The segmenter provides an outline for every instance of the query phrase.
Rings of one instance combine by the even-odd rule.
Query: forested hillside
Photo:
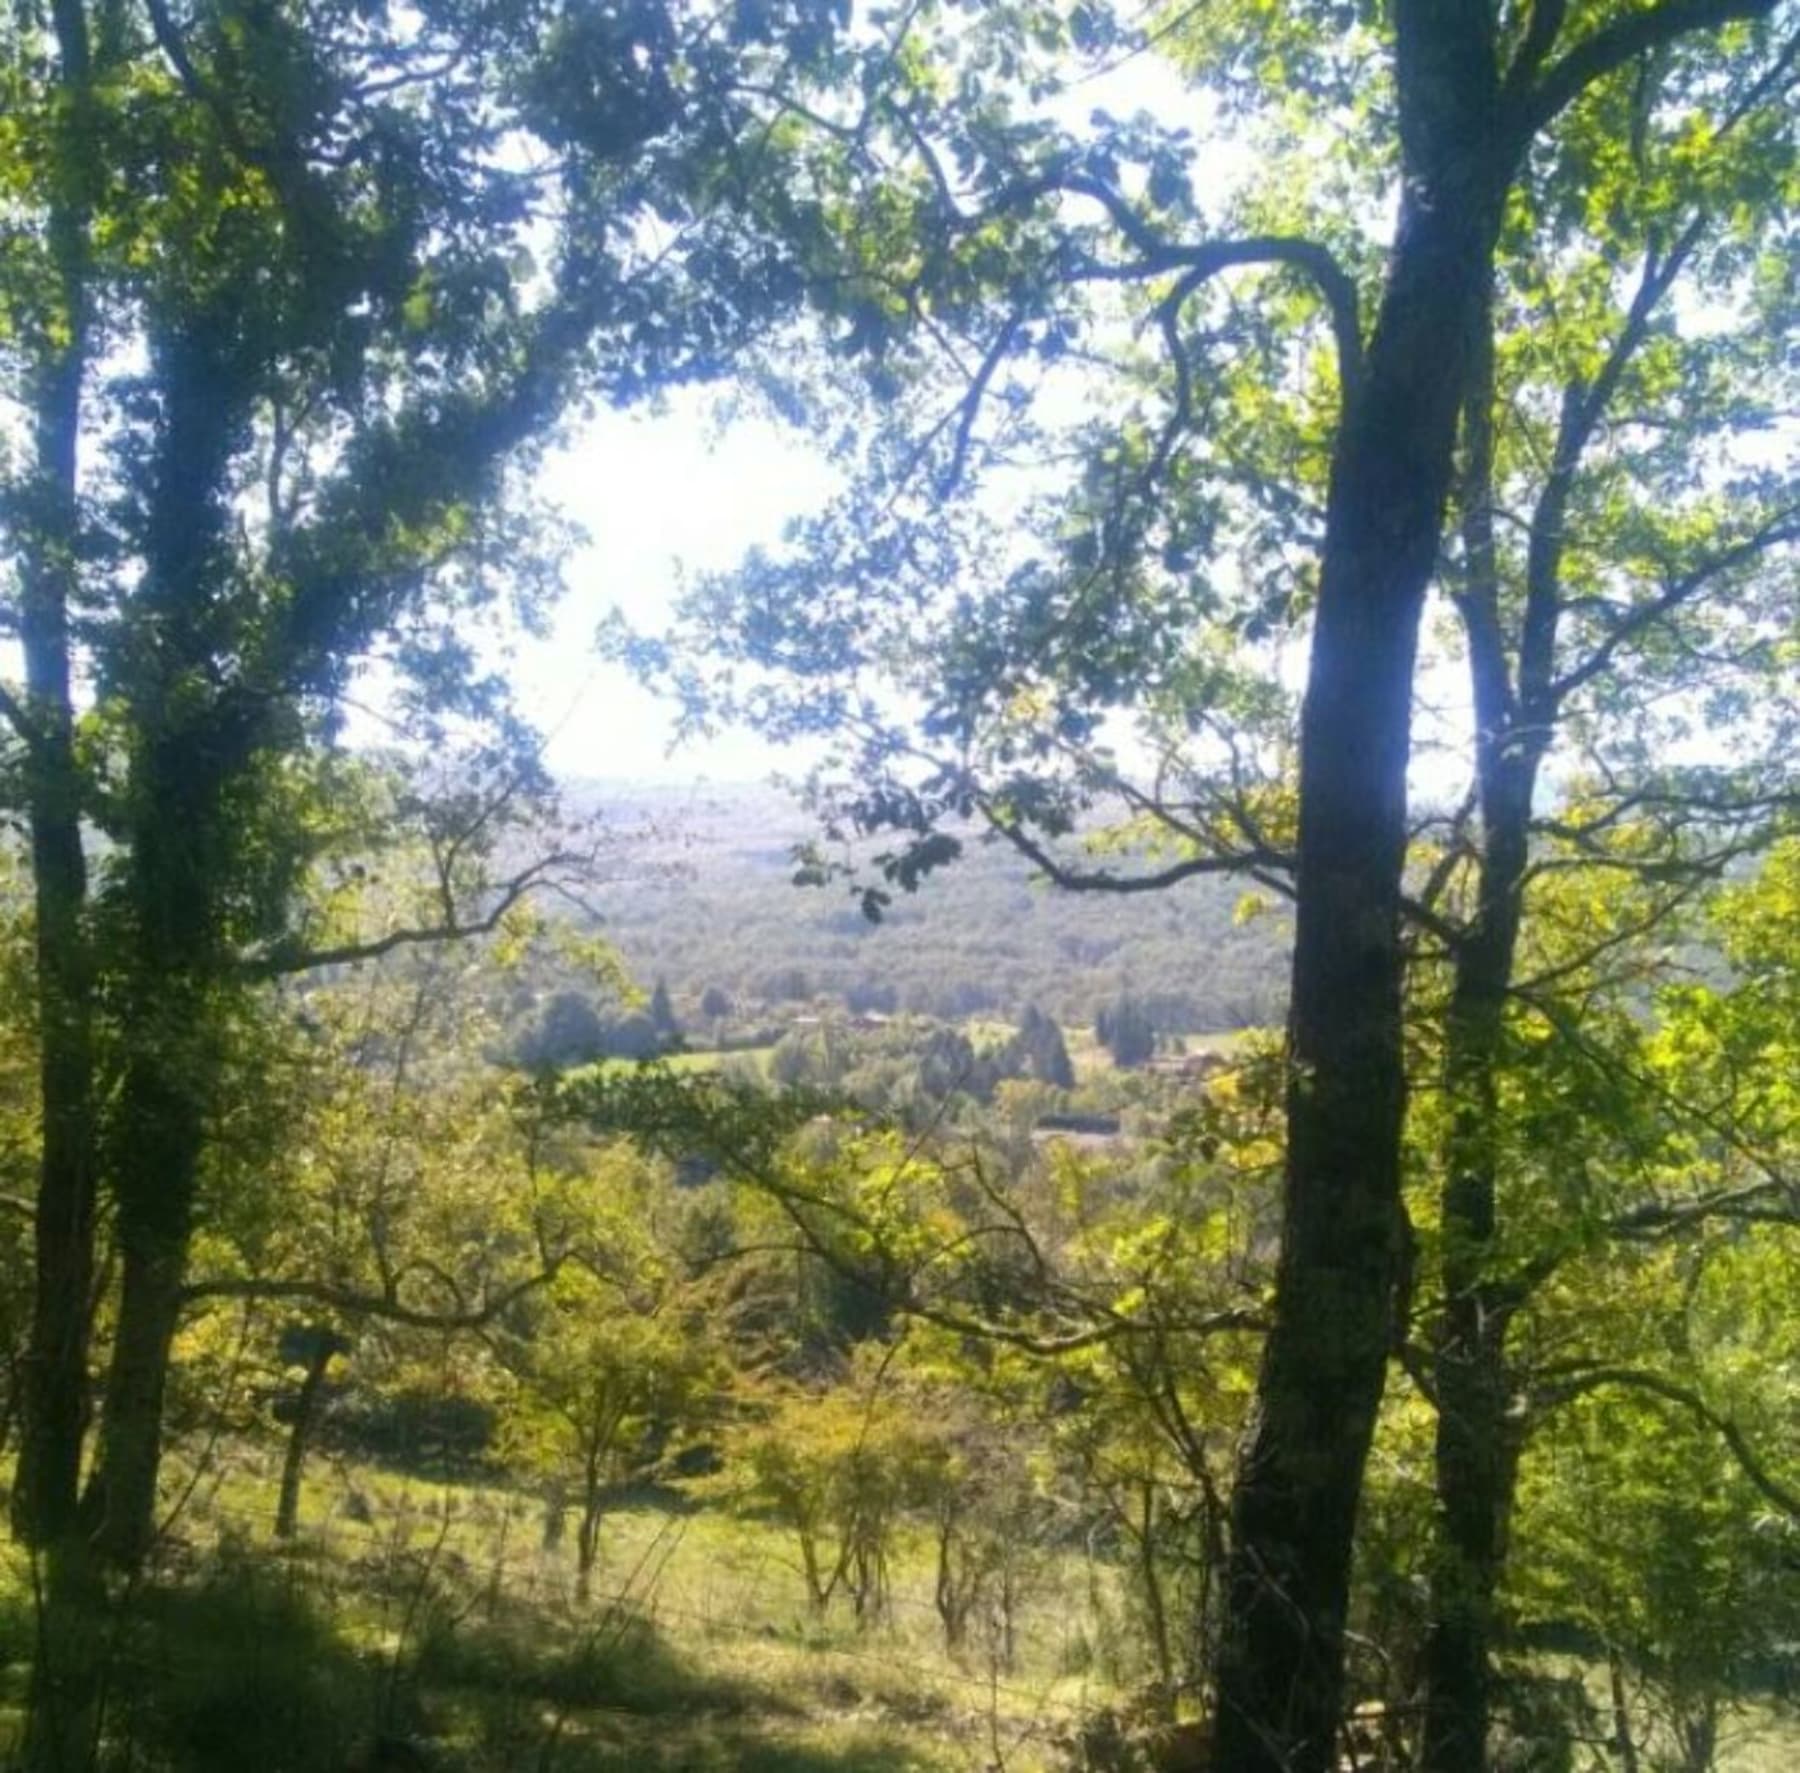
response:
[[[695,999],[715,985],[741,1003],[788,1004],[822,996],[872,1011],[917,1013],[949,1021],[994,1015],[1012,1021],[1033,1003],[1061,1021],[1087,1025],[1122,993],[1140,999],[1169,1033],[1215,1032],[1279,1024],[1285,997],[1290,918],[1281,899],[1244,881],[1195,880],[1170,896],[1132,901],[1056,893],[1014,851],[973,834],[953,892],[903,895],[872,924],[844,882],[796,888],[797,849],[815,840],[816,826],[793,798],[767,787],[652,791],[576,783],[571,799],[598,812],[614,836],[605,885],[594,897],[599,932],[616,945],[628,969],[646,988],[658,978]]]
[[[1800,1734],[1800,0],[15,0],[0,19],[0,1767],[62,1773],[1788,1773]],[[609,781],[666,741],[684,760],[791,759],[805,793]]]

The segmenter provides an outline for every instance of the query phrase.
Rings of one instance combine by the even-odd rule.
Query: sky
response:
[[[682,391],[656,413],[600,414],[550,460],[538,490],[587,529],[591,539],[568,567],[568,594],[549,641],[520,640],[512,671],[527,712],[550,737],[545,757],[556,774],[671,784],[753,782],[802,767],[795,754],[740,732],[673,748],[675,720],[671,706],[640,688],[625,669],[599,659],[594,643],[597,627],[615,606],[641,630],[655,632],[670,617],[684,572],[732,567],[752,546],[777,542],[786,520],[822,505],[835,486],[832,470],[802,434],[770,420],[738,419],[722,432],[712,423],[714,399],[704,391]],[[1096,106],[1124,115],[1142,109],[1199,123],[1199,99],[1167,62],[1155,54],[1128,58],[1048,103],[1046,112],[1073,126]],[[1227,168],[1217,148],[1209,158],[1209,178],[1221,188]]]
[[[777,542],[786,519],[821,505],[834,485],[830,468],[800,433],[769,421],[740,419],[721,432],[711,421],[711,397],[695,390],[672,397],[659,412],[600,414],[548,462],[538,490],[589,533],[567,570],[568,593],[548,640],[520,640],[512,673],[527,712],[548,736],[547,761],[558,775],[665,783],[758,781],[794,764],[794,756],[744,733],[726,734],[673,749],[675,722],[672,707],[639,686],[625,668],[599,658],[595,631],[615,607],[638,628],[655,632],[670,617],[684,572],[729,568],[752,546]]]

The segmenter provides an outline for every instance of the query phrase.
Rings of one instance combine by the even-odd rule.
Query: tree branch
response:
[[[1731,23],[1761,20],[1773,14],[1777,0],[1661,0],[1660,4],[1621,16],[1582,39],[1546,70],[1534,86],[1515,97],[1516,126],[1521,148],[1591,87],[1643,54],[1693,32],[1715,29]]]
[[[1299,271],[1309,279],[1326,305],[1334,334],[1345,403],[1350,404],[1362,382],[1363,352],[1360,300],[1354,281],[1326,244],[1297,236],[1267,235],[1184,244],[1169,240],[1139,215],[1123,195],[1100,180],[1081,174],[1061,174],[1038,181],[1029,194],[1059,191],[1084,196],[1101,205],[1138,256],[1131,263],[1090,263],[1077,270],[1077,278],[1129,281],[1186,271],[1205,279],[1233,269],[1257,265],[1278,265]]]
[[[1572,693],[1605,672],[1622,646],[1689,602],[1716,577],[1748,564],[1774,548],[1800,541],[1800,507],[1788,507],[1745,538],[1699,564],[1666,586],[1660,594],[1626,613],[1585,660],[1556,679],[1547,690],[1548,708],[1557,709]]]
[[[1649,250],[1623,325],[1592,382],[1575,381],[1565,388],[1551,467],[1529,524],[1526,570],[1526,606],[1519,649],[1518,694],[1524,719],[1547,734],[1559,703],[1553,682],[1570,502],[1585,453],[1619,388],[1634,356],[1648,337],[1653,317],[1702,238],[1708,217],[1702,212],[1694,217],[1665,255]]]
[[[220,1278],[194,1282],[182,1289],[184,1304],[220,1299],[310,1303],[354,1316],[373,1317],[423,1330],[459,1332],[483,1329],[524,1298],[554,1280],[567,1259],[559,1255],[538,1272],[508,1288],[476,1308],[444,1313],[408,1306],[391,1294],[367,1294],[317,1281],[248,1278]]]
[[[1531,0],[1531,11],[1527,28],[1505,76],[1504,89],[1508,96],[1519,97],[1527,92],[1556,43],[1567,17],[1568,0]]]
[[[1131,894],[1159,891],[1197,876],[1233,873],[1248,874],[1259,868],[1292,870],[1294,858],[1271,851],[1192,856],[1144,875],[1122,875],[1105,868],[1080,870],[1057,860],[1052,853],[1019,825],[1002,819],[983,804],[980,809],[991,830],[1028,858],[1053,885],[1068,891]]]
[[[453,904],[448,905],[446,919],[440,924],[399,928],[377,938],[320,948],[303,947],[297,944],[280,944],[239,964],[240,976],[261,982],[331,966],[375,960],[406,947],[440,944],[492,934],[512,910],[535,891],[550,887],[552,870],[577,864],[580,857],[560,852],[540,859],[501,885],[499,897],[483,917],[464,920],[456,916]]]
[[[1622,1387],[1646,1392],[1685,1411],[1721,1437],[1746,1478],[1772,1504],[1791,1519],[1800,1522],[1800,1492],[1788,1487],[1767,1470],[1738,1425],[1715,1410],[1695,1391],[1655,1373],[1626,1367],[1598,1367],[1543,1389],[1535,1400],[1542,1409],[1553,1409],[1580,1396],[1605,1387]]]

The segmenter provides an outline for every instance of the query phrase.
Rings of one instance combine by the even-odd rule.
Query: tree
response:
[[[1128,1069],[1140,1068],[1154,1055],[1156,1043],[1155,1029],[1142,1005],[1132,996],[1124,993],[1109,1010],[1103,1011],[1096,1024],[1096,1031],[1118,1067]]]
[[[306,1314],[279,1329],[278,1366],[301,1375],[285,1404],[288,1431],[276,1525],[284,1538],[297,1526],[306,1456],[322,1415],[333,1365],[369,1389],[452,1344],[477,1371],[479,1347],[575,1261],[598,1262],[594,1165],[543,1120],[535,1087],[479,1055],[494,1044],[490,1001],[526,942],[517,931],[510,941],[397,955],[335,984],[275,994],[243,1025],[224,1083],[234,1110],[211,1129],[191,1272],[183,1287],[180,1322],[187,1331],[266,1305]]]
[[[27,686],[4,700],[27,759],[22,801],[33,830],[46,1137],[40,1166],[37,1319],[29,1360],[19,1524],[36,1541],[65,1540],[75,1524],[97,1167],[118,1206],[122,1292],[99,1443],[83,1514],[109,1553],[130,1562],[149,1533],[169,1343],[179,1305],[211,1099],[240,993],[272,974],[481,923],[530,881],[492,866],[505,832],[546,808],[533,740],[474,660],[469,628],[511,601],[528,609],[553,586],[555,541],[520,495],[519,468],[571,404],[704,376],[801,294],[808,202],[797,172],[804,144],[770,132],[771,93],[827,57],[836,9],[803,1],[724,20],[677,3],[593,12],[532,3],[481,12],[431,4],[401,22],[360,9],[151,4],[144,19],[78,1],[7,23],[8,208],[19,245],[4,274],[8,375],[30,411],[31,457],[4,488]],[[417,757],[474,753],[485,780],[436,796],[426,767],[392,811],[436,842],[431,917],[316,946],[292,918],[301,877],[344,848],[310,792],[336,764],[344,698],[361,665],[379,656],[395,671],[394,712]],[[94,1004],[101,990],[116,1022],[118,1086],[101,1127],[93,1081]],[[108,839],[97,900],[89,898],[83,816]],[[640,251],[653,218],[681,237],[668,253]],[[743,142],[756,141],[756,178],[738,180]],[[91,715],[70,690],[81,675],[97,686]]]
[[[40,1010],[39,1077],[43,1130],[37,1185],[35,1318],[25,1359],[22,1434],[14,1503],[15,1522],[42,1539],[60,1539],[71,1530],[87,1415],[86,1302],[93,1289],[97,1168],[91,963],[84,930],[89,880],[80,822],[85,798],[76,754],[71,625],[79,605],[81,545],[79,456],[85,378],[96,335],[97,306],[91,286],[92,220],[99,182],[94,130],[98,115],[94,46],[86,7],[57,8],[49,40],[33,44],[34,55],[8,56],[8,110],[29,121],[21,158],[28,182],[23,204],[41,223],[29,257],[38,288],[8,287],[3,298],[17,343],[6,363],[30,416],[29,452],[22,470],[6,477],[4,511],[16,573],[14,605],[26,676],[24,700],[8,693],[6,714],[28,760],[23,796],[29,823],[37,952],[35,995]]]
[[[608,1031],[593,1003],[579,992],[564,990],[555,994],[521,1044],[519,1057],[527,1066],[561,1068],[591,1063],[608,1052]]]
[[[871,1626],[886,1614],[889,1596],[889,1556],[907,1511],[927,1496],[934,1467],[932,1437],[912,1410],[909,1398],[875,1374],[858,1384],[809,1395],[785,1392],[761,1401],[762,1421],[749,1432],[747,1451],[757,1493],[795,1537],[807,1598],[814,1611],[823,1615],[838,1595],[847,1596],[859,1627]]]
[[[1253,1425],[1234,1492],[1232,1603],[1217,1667],[1218,1758],[1225,1767],[1318,1773],[1335,1751],[1351,1546],[1364,1466],[1382,1394],[1409,1237],[1401,1203],[1408,764],[1420,619],[1438,564],[1458,432],[1500,253],[1524,266],[1580,213],[1539,203],[1539,167],[1646,64],[1676,70],[1702,130],[1725,120],[1720,90],[1786,77],[1773,0],[1666,0],[1625,10],[1546,4],[1204,9],[1158,38],[1239,117],[1280,117],[1271,181],[1209,206],[1196,197],[1186,141],[1105,117],[1087,140],[1015,116],[976,73],[986,38],[964,56],[924,19],[917,38],[958,72],[919,81],[884,144],[910,198],[901,238],[861,265],[869,312],[850,342],[870,346],[888,416],[852,497],[801,532],[790,556],[752,561],[730,597],[712,585],[693,606],[689,645],[725,665],[773,670],[754,692],[765,726],[790,733],[828,717],[847,736],[848,777],[824,801],[835,828],[898,833],[870,910],[958,853],[957,821],[974,818],[1073,891],[1158,891],[1200,874],[1237,870],[1283,885],[1295,898],[1283,1254]],[[998,549],[945,499],[1059,431],[1031,402],[1068,355],[1122,362],[1120,412],[1076,429],[1082,478],[1034,506],[1037,548]],[[1312,631],[1295,782],[1264,773],[1284,755],[1290,718],[1256,647],[1302,615]],[[1143,866],[1098,865],[1057,846],[1102,797],[1122,803]],[[1121,702],[1142,711],[1157,771],[1147,787],[1126,776],[1101,724]],[[889,659],[926,711],[915,729],[884,716],[858,688],[869,658]],[[1354,213],[1398,190],[1392,240],[1359,234]],[[1162,347],[1159,360],[1113,349],[1131,323]],[[1300,161],[1326,168],[1298,200],[1284,171]],[[1233,548],[1250,581],[1202,571]],[[1378,68],[1393,104],[1359,109]],[[1077,41],[1101,34],[1084,8]]]
[[[721,1376],[703,1320],[669,1285],[650,1285],[642,1265],[623,1265],[634,1272],[629,1288],[606,1288],[576,1271],[551,1286],[506,1357],[518,1380],[507,1431],[514,1450],[553,1472],[558,1483],[572,1477],[579,1506],[577,1529],[577,1594],[589,1598],[609,1487],[651,1469],[678,1434],[704,1419],[720,1388]]]
[[[1782,557],[1800,535],[1800,512],[1784,479],[1738,463],[1714,477],[1693,475],[1692,452],[1758,424],[1762,405],[1782,384],[1791,317],[1781,296],[1764,296],[1741,332],[1685,328],[1669,311],[1683,295],[1730,307],[1742,292],[1742,252],[1720,227],[1723,211],[1761,212],[1791,156],[1776,144],[1792,102],[1781,79],[1750,87],[1716,123],[1703,158],[1690,155],[1680,72],[1654,63],[1636,88],[1595,96],[1570,119],[1560,159],[1541,174],[1535,200],[1551,216],[1570,182],[1584,190],[1591,236],[1548,283],[1505,262],[1470,367],[1450,590],[1462,627],[1476,723],[1473,796],[1447,826],[1424,912],[1451,949],[1442,1067],[1451,1114],[1443,1132],[1437,1371],[1439,1528],[1424,1765],[1441,1773],[1484,1764],[1488,1619],[1501,1556],[1521,1414],[1507,1350],[1512,1318],[1531,1296],[1534,1267],[1503,1255],[1510,1161],[1503,1080],[1535,998],[1560,1001],[1578,1021],[1577,979],[1593,984],[1589,956],[1609,953],[1615,971],[1634,933],[1664,928],[1735,858],[1763,845],[1790,787],[1770,657],[1745,644],[1783,593]],[[1722,718],[1737,726],[1733,763],[1685,770],[1662,761],[1673,739],[1654,709],[1694,685],[1691,648],[1709,648],[1704,721]],[[1588,904],[1618,902],[1602,882],[1624,872],[1643,884],[1627,910],[1566,934],[1552,960],[1530,936],[1533,917],[1556,919],[1585,874]],[[1626,138],[1629,187],[1608,195],[1591,168],[1595,142]],[[1559,752],[1574,776],[1560,806],[1542,809],[1541,774]],[[1740,723],[1760,697],[1764,730],[1752,737]],[[1522,535],[1498,520],[1502,510],[1526,512]],[[1637,258],[1631,282],[1617,282],[1626,255]]]
[[[1029,1077],[1063,1090],[1074,1089],[1076,1079],[1061,1028],[1033,1004],[1027,1008],[1009,1050],[1013,1064]]]
[[[659,978],[651,995],[647,1013],[659,1046],[668,1049],[678,1044],[681,1038],[681,1030],[676,1018],[665,981]]]
[[[302,1378],[291,1399],[288,1439],[283,1461],[274,1531],[278,1538],[291,1538],[297,1530],[305,1461],[319,1418],[326,1380],[333,1360],[352,1352],[353,1343],[327,1326],[314,1323],[290,1323],[281,1334],[280,1356],[285,1367],[301,1370]]]

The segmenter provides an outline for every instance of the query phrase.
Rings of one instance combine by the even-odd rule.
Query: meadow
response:
[[[389,1766],[534,1773],[725,1773],[954,1773],[991,1767],[1022,1773],[1079,1765],[1084,1732],[1102,1731],[1123,1694],[1106,1663],[1106,1622],[1120,1600],[1114,1572],[1071,1555],[1045,1564],[1019,1606],[1006,1645],[996,1629],[951,1657],[932,1601],[929,1545],[916,1533],[898,1545],[886,1613],[859,1629],[846,1610],[812,1611],[784,1531],[720,1496],[702,1503],[669,1491],[620,1501],[607,1515],[592,1596],[580,1598],[569,1544],[545,1544],[543,1496],[497,1484],[438,1481],[320,1460],[293,1539],[273,1537],[279,1464],[270,1448],[237,1442],[176,1479],[152,1575],[110,1622],[107,1726],[130,1765],[211,1773]],[[17,1724],[33,1638],[33,1565],[14,1550],[0,1607],[8,1713]]]

